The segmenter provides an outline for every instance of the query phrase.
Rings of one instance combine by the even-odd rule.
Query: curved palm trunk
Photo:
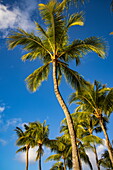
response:
[[[29,162],[29,158],[28,160],[29,154],[29,146],[26,146],[26,170],[28,170]]]
[[[98,162],[98,157],[96,149],[96,146],[94,144],[94,150],[93,148],[96,160],[97,169],[100,170],[99,161]]]
[[[113,149],[110,142],[108,135],[103,124],[103,120],[101,118],[99,121],[104,134],[106,140],[106,144],[108,149],[110,159],[112,163],[112,167],[113,165]]]
[[[70,139],[71,137],[72,151],[72,158],[73,166],[73,170],[81,170],[81,166],[79,158],[77,146],[76,141],[76,135],[74,129],[73,122],[69,111],[60,93],[58,86],[57,75],[57,71],[56,66],[57,68],[56,64],[57,65],[56,61],[53,61],[53,76],[54,90],[56,97],[60,105],[63,110],[66,117],[67,123],[69,129]]]

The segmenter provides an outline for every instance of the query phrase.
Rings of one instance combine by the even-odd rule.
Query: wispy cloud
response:
[[[0,138],[0,142],[2,145],[6,145],[7,143],[7,141],[3,139]]]
[[[11,6],[9,5],[5,5],[1,3],[0,4],[0,30],[3,34],[4,36],[9,33],[7,32],[11,29],[14,29],[19,27],[27,31],[29,31],[33,29],[34,27],[34,23],[31,18],[33,11],[36,10],[37,6],[36,1],[34,0],[32,0],[32,3],[31,0],[29,2],[27,1],[23,1],[23,3],[19,3],[22,5],[19,6],[15,5]],[[21,7],[24,6],[24,8]]]
[[[5,110],[5,106],[0,106],[0,113],[1,113]]]

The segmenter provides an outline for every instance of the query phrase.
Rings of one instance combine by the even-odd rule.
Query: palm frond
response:
[[[28,33],[23,30],[19,28],[17,31],[18,32],[13,32],[12,35],[11,34],[8,38],[9,49],[12,49],[19,45],[22,45],[24,50],[31,51],[29,52],[33,51],[31,52],[36,51],[36,53],[39,49],[39,51],[43,51],[51,55],[51,54],[48,49],[43,43],[41,39],[37,36],[34,35],[34,33]]]
[[[64,49],[63,53],[61,53],[60,57],[67,55],[66,56],[68,55],[69,59],[67,60],[76,59],[79,55],[79,58],[82,57],[90,52],[94,52],[98,54],[99,57],[104,58],[105,58],[106,54],[106,45],[105,40],[104,42],[102,38],[93,37],[89,37],[91,38],[87,38],[84,40],[74,40],[71,45],[70,45]]]
[[[44,66],[40,67],[37,69],[24,80],[27,82],[27,86],[30,91],[35,92],[39,86],[40,86],[42,82],[48,78],[49,70],[49,63],[45,64]]]
[[[26,152],[26,147],[24,146],[22,147],[16,151],[16,153],[21,152]]]
[[[83,26],[84,24],[83,12],[79,12],[81,13],[77,13],[70,15],[68,22],[67,27],[68,28],[72,26],[77,25]]]
[[[61,154],[55,154],[50,156],[44,161],[46,162],[55,160],[53,161],[59,161],[61,157]]]
[[[88,83],[82,78],[83,77],[79,75],[78,72],[75,71],[67,67],[65,63],[61,62],[58,62],[59,65],[61,69],[61,71],[64,75],[66,79],[67,82],[75,89],[77,89],[86,84]]]
[[[54,47],[53,49],[55,50],[56,46],[56,44],[59,44],[60,36],[61,38],[63,32],[64,32],[63,28],[64,30],[64,22],[63,18],[64,18],[62,14],[61,16],[61,11],[62,9],[56,1],[52,0],[46,5],[44,4],[39,4],[39,9],[42,17],[45,21],[45,22],[48,26],[48,30],[47,34],[52,38],[50,40],[52,45],[53,43]]]
[[[93,143],[93,144],[97,143],[98,144],[102,144],[102,139],[97,136],[93,135],[90,135],[83,137],[82,140],[84,143],[89,143],[89,144]]]

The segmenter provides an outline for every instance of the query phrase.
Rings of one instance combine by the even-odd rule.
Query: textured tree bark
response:
[[[73,166],[73,170],[79,170],[83,169],[81,167],[79,156],[78,153],[77,143],[76,145],[77,142],[76,141],[76,136],[74,128],[72,119],[69,111],[61,95],[58,87],[57,74],[57,68],[56,70],[57,66],[55,65],[57,65],[56,61],[53,61],[53,76],[54,90],[56,97],[60,105],[63,110],[66,117],[68,127],[71,140],[72,148],[72,158]]]
[[[28,170],[29,163],[28,156],[29,152],[29,148],[30,147],[26,146],[26,170]]]
[[[110,159],[112,163],[112,167],[113,165],[113,148],[112,147],[107,133],[105,127],[104,128],[102,117],[99,121],[104,134],[106,140],[106,144],[108,149]]]

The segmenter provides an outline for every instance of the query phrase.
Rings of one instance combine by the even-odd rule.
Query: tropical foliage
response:
[[[73,88],[77,89],[87,83],[79,74],[79,73],[71,69],[68,65],[70,61],[75,60],[77,65],[80,63],[80,58],[92,51],[98,54],[99,57],[104,58],[106,54],[106,49],[105,42],[100,38],[94,37],[90,37],[83,40],[74,40],[73,42],[69,43],[68,33],[68,29],[73,26],[80,25],[81,27],[84,23],[83,13],[76,13],[72,14],[67,17],[64,13],[66,5],[66,1],[62,1],[61,4],[54,0],[50,0],[47,4],[39,4],[39,10],[43,21],[47,28],[46,29],[36,22],[35,24],[38,32],[38,36],[33,33],[29,33],[19,28],[17,32],[13,32],[8,38],[9,47],[10,49],[14,48],[20,44],[27,53],[21,57],[23,61],[29,60],[31,61],[37,59],[41,59],[44,65],[37,69],[31,74],[26,78],[27,85],[30,90],[34,92],[40,86],[43,81],[47,79],[51,66],[52,66],[53,75],[54,91],[59,103],[63,110],[66,117],[72,144],[72,151],[73,169],[80,170],[80,164],[78,152],[76,142],[76,135],[74,131],[74,128],[70,113],[60,93],[58,85],[63,75],[64,75],[67,81]]]
[[[88,115],[92,115],[98,119],[99,121],[100,126],[104,134],[106,140],[106,144],[108,148],[109,155],[112,163],[113,165],[113,152],[112,148],[107,132],[105,125],[105,121],[107,122],[109,119],[109,117],[113,110],[113,88],[107,88],[106,85],[103,85],[97,81],[95,81],[93,85],[91,83],[90,85],[86,87],[81,89],[82,90],[77,91],[71,95],[70,100],[71,103],[76,102],[77,105],[78,103],[78,108],[77,106],[76,111],[79,111],[81,116]]]

